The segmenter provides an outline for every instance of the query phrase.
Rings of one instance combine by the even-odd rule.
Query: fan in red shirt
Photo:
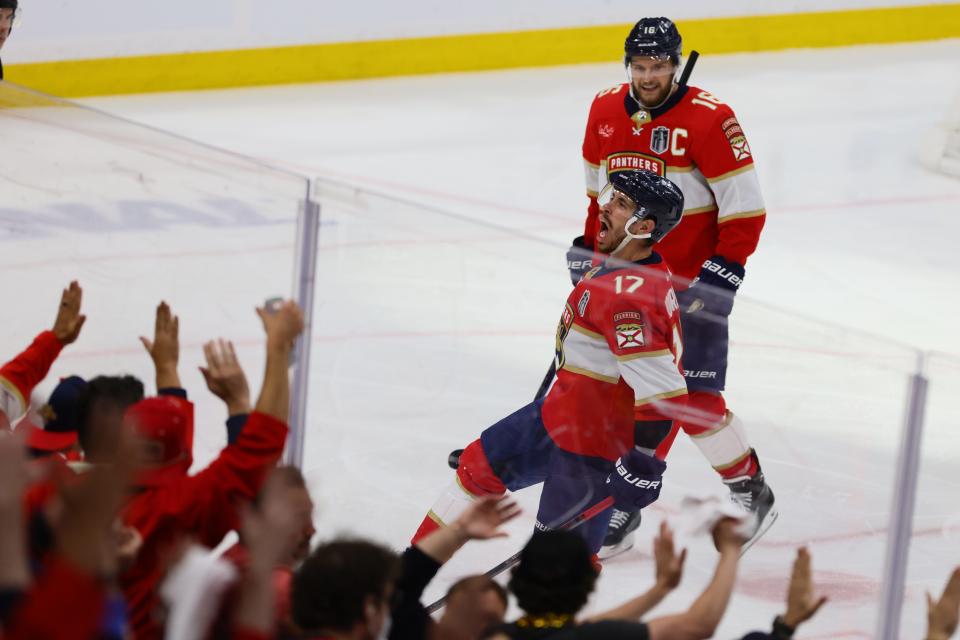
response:
[[[590,267],[599,227],[597,195],[614,174],[640,168],[668,178],[679,186],[686,202],[680,225],[656,247],[678,278],[675,286],[681,306],[685,350],[682,363],[689,394],[690,416],[681,425],[731,490],[732,498],[758,515],[753,541],[767,529],[777,517],[773,493],[765,482],[756,452],[750,447],[742,422],[727,409],[721,392],[725,389],[729,317],[734,295],[743,280],[746,262],[757,246],[766,215],[750,147],[732,109],[708,91],[676,82],[682,51],[681,35],[668,18],[644,18],[635,25],[625,40],[625,64],[629,81],[598,92],[590,109],[583,145],[589,207],[583,235],[575,240],[567,259],[574,284]],[[633,546],[631,533],[639,524],[639,513],[615,512],[601,557],[611,557]]]
[[[227,533],[238,526],[238,506],[255,498],[267,474],[280,457],[286,440],[289,399],[288,370],[290,351],[303,326],[302,313],[292,301],[272,311],[258,309],[267,334],[266,363],[263,386],[257,404],[236,441],[228,445],[210,465],[195,475],[185,475],[192,462],[191,447],[193,427],[193,405],[181,397],[167,396],[146,399],[127,409],[124,420],[137,434],[145,464],[134,483],[140,491],[127,503],[122,512],[123,523],[138,530],[144,541],[136,560],[119,578],[130,609],[130,623],[137,640],[163,638],[163,626],[158,614],[159,599],[156,592],[162,576],[166,552],[185,535],[212,549]]]

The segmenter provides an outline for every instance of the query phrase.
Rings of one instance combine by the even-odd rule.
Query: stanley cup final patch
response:
[[[657,126],[651,130],[650,145],[651,150],[658,155],[663,154],[667,149],[669,145],[669,129],[664,126]]]

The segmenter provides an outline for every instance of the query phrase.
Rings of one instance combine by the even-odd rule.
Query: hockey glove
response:
[[[635,448],[617,460],[615,470],[607,479],[607,488],[615,503],[615,508],[625,511],[634,511],[644,508],[658,499],[662,484],[662,476],[666,468],[666,463],[654,457],[641,452]]]
[[[567,265],[572,283],[575,287],[584,274],[593,268],[593,258],[594,252],[585,245],[584,236],[579,236],[573,240],[571,247],[568,250],[566,255]]]
[[[691,302],[683,308],[684,313],[692,314],[702,311],[726,318],[731,313],[734,297],[743,280],[745,270],[743,266],[735,262],[729,261],[716,254],[704,262],[698,276],[684,297]]]

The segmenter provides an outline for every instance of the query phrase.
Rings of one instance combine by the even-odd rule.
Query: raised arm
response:
[[[81,313],[82,290],[77,281],[72,281],[62,293],[52,329],[39,333],[30,346],[0,368],[0,428],[20,418],[26,412],[30,395],[36,385],[43,380],[63,347],[76,341],[86,320],[86,316]]]
[[[228,443],[233,443],[237,438],[251,410],[250,392],[246,376],[238,360],[233,343],[223,339],[206,342],[203,347],[207,367],[200,367],[201,372],[210,391],[225,403],[228,417],[226,422],[228,434]]]
[[[593,617],[590,621],[609,620],[639,621],[641,617],[656,606],[674,589],[678,586],[682,577],[683,567],[686,557],[686,548],[677,554],[674,547],[673,532],[665,521],[661,523],[659,536],[654,540],[654,555],[656,566],[656,581],[649,590],[613,609]]]
[[[158,392],[163,389],[183,389],[178,372],[179,350],[179,319],[172,312],[168,304],[162,301],[158,306],[156,311],[154,336],[153,341],[141,335],[140,340],[153,361],[155,369],[156,385]]]
[[[287,422],[289,411],[289,359],[295,340],[303,330],[303,314],[294,301],[287,301],[273,308],[258,308],[257,312],[261,319],[267,336],[266,355],[266,364],[263,385],[254,410],[283,422]]]
[[[651,640],[698,640],[712,637],[726,609],[734,584],[743,540],[737,532],[738,522],[729,518],[718,523],[714,529],[713,535],[715,544],[720,554],[713,578],[706,588],[685,613],[656,618],[647,623]]]

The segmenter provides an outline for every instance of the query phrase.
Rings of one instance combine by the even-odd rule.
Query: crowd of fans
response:
[[[469,541],[504,536],[501,526],[520,512],[509,498],[479,500],[449,527],[439,529],[400,554],[362,538],[322,541],[311,549],[314,506],[305,479],[295,467],[277,466],[287,437],[290,353],[303,327],[302,313],[292,301],[257,310],[265,332],[266,367],[255,404],[231,343],[220,339],[204,344],[206,384],[227,407],[227,445],[206,468],[191,475],[194,410],[179,377],[179,324],[167,303],[157,307],[153,337],[141,339],[155,367],[157,395],[145,398],[144,382],[129,376],[63,377],[39,412],[30,413],[31,392],[47,373],[62,349],[78,339],[84,324],[81,287],[75,281],[64,290],[52,329],[41,332],[28,348],[0,368],[0,639],[178,639],[229,638],[240,640],[283,638],[476,640],[480,639],[707,638],[715,633],[733,592],[742,543],[735,520],[719,520],[712,533],[718,556],[712,580],[684,613],[647,616],[681,581],[686,554],[676,549],[671,529],[664,522],[654,543],[655,574],[648,589],[616,608],[587,618],[580,615],[600,576],[583,539],[572,531],[536,532],[525,545],[505,588],[484,574],[465,577],[450,586],[443,610],[431,618],[420,599],[441,566]],[[750,633],[743,639],[788,638],[827,601],[814,595],[810,553],[798,549],[783,611],[769,630]],[[948,638],[956,631],[960,606],[960,569],[955,570],[940,599],[928,595],[928,640]],[[213,552],[231,530],[239,532],[239,542],[220,555]],[[511,594],[523,615],[507,621]]]

